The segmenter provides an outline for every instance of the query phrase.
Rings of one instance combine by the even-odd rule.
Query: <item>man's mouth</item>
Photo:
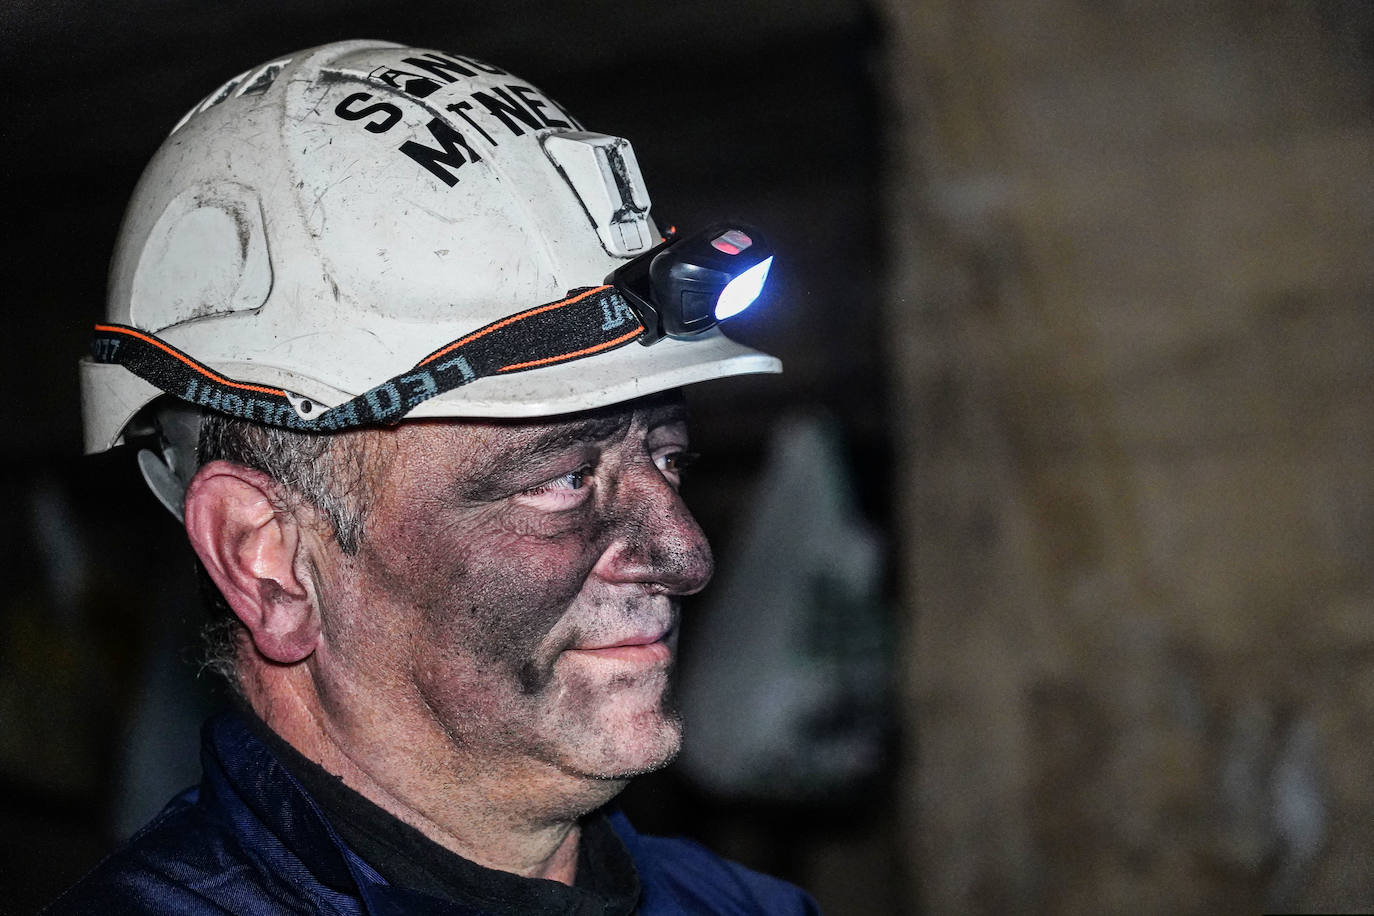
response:
[[[660,663],[672,658],[672,649],[669,639],[671,631],[635,635],[604,642],[574,647],[569,651],[589,657],[644,665]]]

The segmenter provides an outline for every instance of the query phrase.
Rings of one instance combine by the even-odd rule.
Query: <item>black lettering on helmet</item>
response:
[[[542,125],[534,113],[526,109],[501,88],[493,86],[491,90],[494,96],[482,91],[473,91],[472,98],[484,106],[489,113],[500,119],[515,136],[523,136],[523,131],[511,118],[512,114],[532,130],[538,130]]]
[[[373,97],[369,93],[353,93],[344,99],[335,107],[335,114],[343,119],[353,121],[361,120],[375,114],[383,115],[381,120],[371,121],[364,125],[369,132],[384,133],[397,123],[402,117],[401,110],[391,103],[380,102],[360,108],[353,105],[364,103]]]
[[[464,62],[486,73],[496,75],[509,75],[508,72],[496,66],[467,55],[461,55],[448,53],[448,56]]]
[[[467,112],[473,109],[472,103],[465,100],[446,106],[446,110],[453,112],[461,117],[489,143],[493,146],[498,145],[494,138],[471,117]]]
[[[477,75],[476,71],[455,60],[433,53],[427,53],[422,57],[410,57],[403,59],[404,63],[423,70],[447,83],[455,82],[459,77],[472,77]]]
[[[509,90],[526,104],[530,110],[538,116],[546,127],[561,128],[567,129],[571,126],[565,121],[555,118],[550,118],[543,110],[552,105],[549,101],[541,97],[537,91],[530,86],[510,85]]]
[[[416,98],[424,98],[431,94],[440,87],[440,83],[428,77],[388,67],[383,66],[375,69],[369,73],[369,78],[375,81],[383,83]]]
[[[459,179],[447,169],[457,170],[468,161],[477,162],[482,159],[469,145],[465,137],[457,130],[441,119],[434,118],[429,121],[427,126],[431,134],[440,143],[440,148],[436,149],[412,140],[404,142],[399,149],[450,187],[456,184]]]

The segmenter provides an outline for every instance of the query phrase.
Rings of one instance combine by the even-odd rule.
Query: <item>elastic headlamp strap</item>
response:
[[[582,358],[627,344],[639,336],[644,328],[632,308],[612,285],[570,291],[569,297],[503,318],[441,347],[418,362],[413,369],[397,375],[342,404],[326,410],[306,399],[278,388],[226,378],[166,342],[136,328],[112,324],[97,324],[91,352],[96,362],[118,364],[166,392],[192,404],[259,423],[296,430],[328,432],[396,423],[421,402],[485,377],[523,371]]]

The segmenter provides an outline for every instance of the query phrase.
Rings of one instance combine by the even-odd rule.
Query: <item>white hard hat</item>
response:
[[[331,430],[410,417],[535,417],[592,408],[691,383],[734,374],[781,371],[777,359],[734,343],[716,330],[641,347],[640,318],[606,278],[661,242],[633,151],[624,139],[588,132],[554,101],[500,68],[462,56],[371,41],[349,41],[301,51],[246,72],[211,94],[178,124],[142,175],[125,217],[111,268],[107,321],[98,326],[92,355],[81,363],[86,450],[98,452],[119,443],[134,414],[164,392],[203,407],[289,428]]]

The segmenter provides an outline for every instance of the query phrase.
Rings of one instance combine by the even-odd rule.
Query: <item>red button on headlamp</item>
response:
[[[710,241],[712,247],[729,255],[737,255],[752,245],[752,241],[747,234],[737,229],[730,229]]]

